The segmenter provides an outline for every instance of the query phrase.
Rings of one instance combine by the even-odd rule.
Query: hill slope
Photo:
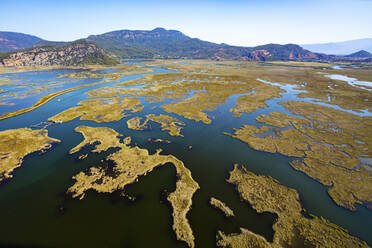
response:
[[[11,32],[1,32],[0,30],[0,53],[3,53],[10,52],[27,48],[31,47],[42,40],[41,38],[34,36],[21,33]]]
[[[98,48],[95,44],[84,40],[80,40],[71,43],[65,46],[58,47],[56,46],[50,46],[36,47],[3,55],[0,58],[0,65],[7,66],[49,66],[54,65],[73,66],[89,64],[117,64],[117,61],[106,54],[102,48]]]
[[[364,39],[360,39],[341,42],[328,43],[314,44],[310,44],[300,45],[305,49],[307,49],[314,52],[339,55],[344,55],[354,53],[361,50],[364,50],[368,52],[372,53],[372,38],[366,38]]]

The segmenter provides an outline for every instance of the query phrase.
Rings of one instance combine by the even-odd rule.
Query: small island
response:
[[[151,121],[158,123],[161,125],[161,130],[164,131],[168,131],[170,136],[177,136],[184,137],[181,133],[182,127],[186,124],[177,119],[177,118],[162,114],[158,115],[153,114],[149,114],[145,116],[145,119],[141,125],[141,122],[142,118],[140,117],[136,117],[132,118],[127,121],[127,125],[129,129],[138,130],[145,130],[149,129],[149,125],[148,122]]]
[[[224,213],[226,217],[232,217],[234,216],[234,212],[223,202],[213,197],[211,197],[209,203],[209,204],[217,209],[218,209]]]
[[[191,208],[193,195],[199,188],[198,183],[193,180],[190,170],[186,168],[182,162],[172,155],[160,155],[161,149],[157,150],[155,154],[150,155],[148,150],[129,146],[131,139],[130,137],[125,137],[122,144],[119,138],[121,135],[112,129],[104,127],[98,127],[96,128],[84,126],[79,126],[74,130],[80,133],[84,136],[84,140],[75,147],[70,150],[70,154],[80,151],[84,146],[98,142],[93,152],[100,152],[108,150],[110,148],[120,148],[117,152],[110,154],[106,159],[114,162],[113,173],[96,166],[92,167],[86,172],[81,172],[74,176],[75,183],[67,191],[72,194],[73,198],[83,199],[87,190],[92,189],[100,193],[111,193],[118,190],[123,190],[125,186],[136,182],[140,176],[144,176],[152,171],[155,167],[165,165],[169,163],[176,167],[177,175],[176,190],[168,195],[168,199],[173,209],[173,229],[176,233],[177,239],[184,241],[192,248],[194,247],[194,238],[192,230],[187,219],[187,214]]]

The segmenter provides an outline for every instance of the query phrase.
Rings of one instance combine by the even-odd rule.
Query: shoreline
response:
[[[108,80],[103,81],[75,87],[57,92],[51,93],[47,95],[40,98],[35,104],[30,107],[10,112],[4,113],[4,114],[0,116],[0,120],[3,120],[9,118],[26,113],[38,108],[42,106],[51,100],[58,96],[62,95],[62,94],[88,87],[97,85],[110,82],[117,80],[117,78],[113,78]]]

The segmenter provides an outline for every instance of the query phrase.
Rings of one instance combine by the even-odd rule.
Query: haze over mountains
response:
[[[62,54],[69,54],[71,42],[58,42],[43,40],[37,37],[23,34],[6,32],[0,32],[0,52],[12,52],[28,48],[26,60],[22,60],[26,53],[11,54],[0,55],[0,64],[6,65],[8,64],[35,65],[33,56],[40,58],[45,57],[45,61],[37,60],[41,65],[48,64],[69,64],[73,64],[86,62],[93,63],[111,63],[114,61],[107,58],[108,54],[117,59],[150,58],[201,59],[226,60],[259,61],[285,60],[304,61],[335,60],[352,60],[371,59],[369,52],[361,51],[349,57],[345,56],[341,57],[329,56],[325,54],[313,52],[305,49],[298,45],[294,44],[281,45],[277,44],[270,44],[253,47],[248,47],[232,46],[225,44],[218,44],[190,37],[177,30],[167,30],[163,28],[158,28],[151,30],[122,30],[114,31],[98,35],[91,35],[84,39],[87,43],[74,55],[83,57],[90,53],[89,59],[85,59],[61,58]],[[92,54],[88,51],[83,51],[84,47],[92,49],[93,45],[104,50],[93,49],[100,52]],[[59,57],[52,56],[56,50]],[[6,64],[3,59],[8,59]],[[44,49],[35,49],[42,47]]]
[[[346,56],[344,57],[353,58],[371,58],[372,56],[372,54],[364,50],[361,50],[359,51]]]
[[[315,52],[328,54],[341,55],[345,55],[357,52],[361,50],[364,50],[370,53],[372,53],[372,38],[365,38],[363,39],[359,39],[341,42],[326,43],[314,44],[308,44],[300,45],[305,49]]]

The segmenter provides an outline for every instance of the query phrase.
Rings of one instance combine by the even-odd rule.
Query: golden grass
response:
[[[44,151],[50,149],[53,143],[60,142],[60,140],[48,137],[48,130],[34,130],[27,128],[21,128],[19,129],[12,129],[0,132],[0,182],[5,179],[11,178],[13,176],[11,174],[15,168],[20,167],[23,161],[23,158],[29,154],[38,151]]]
[[[218,209],[224,213],[226,217],[232,217],[234,216],[234,212],[223,202],[218,199],[211,197],[209,202],[211,206],[216,207],[214,208]]]

